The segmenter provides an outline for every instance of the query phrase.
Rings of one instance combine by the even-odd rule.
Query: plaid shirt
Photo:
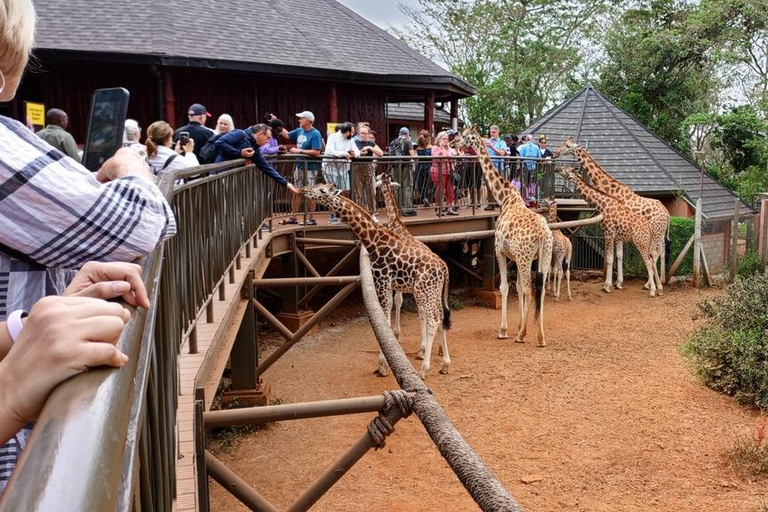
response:
[[[176,223],[170,207],[154,184],[139,177],[122,178],[103,185],[97,182],[93,174],[76,162],[37,137],[19,122],[0,116],[0,243],[28,256],[43,266],[36,267],[0,252],[0,322],[12,311],[18,309],[28,309],[43,296],[62,293],[65,283],[65,277],[88,261],[132,261],[151,252],[158,243],[176,234]],[[4,489],[20,451],[30,435],[26,427],[0,449],[0,492]]]

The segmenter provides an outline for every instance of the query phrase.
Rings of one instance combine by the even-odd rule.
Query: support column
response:
[[[458,130],[458,96],[452,93],[451,98],[451,105],[450,109],[451,125],[452,129]]]
[[[171,68],[163,68],[162,70],[164,85],[164,100],[165,114],[164,119],[173,126],[177,126],[177,122],[175,110],[175,98],[173,86],[173,74]]]
[[[434,135],[435,131],[434,122],[435,98],[435,94],[434,91],[429,91],[426,96],[425,107],[425,129]]]
[[[328,122],[334,123],[338,121],[338,112],[337,89],[337,85],[333,83],[329,85],[328,94]]]
[[[758,245],[762,263],[763,269],[768,268],[768,197],[764,197],[760,202],[759,228],[758,239]]]
[[[304,294],[303,287],[295,286],[282,289],[283,304],[282,305],[282,311],[277,317],[285,326],[294,333],[312,317],[312,312],[301,310],[300,305],[301,298]],[[282,257],[282,277],[289,278],[302,277],[306,277],[306,272],[295,252],[292,251]],[[291,236],[291,248],[295,248],[297,244],[296,240],[297,236],[295,232]]]
[[[494,238],[484,239],[480,242],[482,246],[483,268],[483,287],[481,291],[477,292],[476,297],[480,303],[497,310],[501,308],[501,294],[499,290],[495,288],[495,281],[497,270],[497,259],[496,261]]]

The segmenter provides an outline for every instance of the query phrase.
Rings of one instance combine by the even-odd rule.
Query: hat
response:
[[[211,114],[207,111],[206,107],[198,103],[190,105],[188,111],[188,115],[193,116],[206,115],[206,117],[211,117]]]
[[[310,111],[304,111],[299,113],[295,114],[297,118],[305,118],[314,123],[315,119],[315,118],[314,114]]]
[[[399,131],[399,135],[409,135],[410,133],[410,132],[409,128],[405,127],[401,127]]]
[[[447,130],[447,134],[450,136],[451,135],[457,135],[458,133],[458,131],[452,128]]]

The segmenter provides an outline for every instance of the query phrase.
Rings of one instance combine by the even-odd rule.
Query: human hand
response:
[[[195,143],[194,139],[190,138],[189,137],[187,144],[182,147],[183,151],[187,153],[191,153],[194,151]]]
[[[244,148],[243,150],[242,148],[240,155],[244,158],[249,158],[253,156],[254,152],[253,148]]]
[[[117,150],[116,154],[105,162],[96,174],[96,179],[101,183],[106,183],[121,178],[131,176],[141,177],[152,181],[153,177],[146,162],[138,153],[128,147]]]
[[[286,187],[288,190],[294,194],[300,195],[301,193],[301,191],[293,185],[290,183],[288,183]]]
[[[285,146],[283,145],[279,145],[278,147],[278,151],[279,153],[283,153],[287,152],[287,150]]]
[[[80,270],[64,292],[63,296],[74,296],[98,298],[106,300],[118,297],[122,297],[125,302],[137,307],[149,308],[150,304],[147,292],[141,277],[142,267],[134,263],[112,262],[87,262]]]
[[[61,382],[92,367],[107,365],[120,368],[129,358],[115,346],[126,324],[130,319],[130,312],[118,304],[92,298],[50,296],[42,299],[33,306],[18,339],[0,365],[0,389],[4,390],[0,398],[0,416],[5,421],[18,423],[19,427],[36,419],[50,392]]]

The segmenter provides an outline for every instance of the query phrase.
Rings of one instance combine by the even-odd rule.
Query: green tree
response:
[[[577,71],[581,62],[580,48],[585,36],[595,29],[596,19],[619,0],[418,0],[418,6],[410,7],[401,4],[400,8],[410,19],[408,26],[397,34],[414,48],[434,59],[445,63],[450,71],[475,86],[478,91],[477,96],[464,100],[462,106],[464,116],[471,123],[486,129],[490,124],[499,124],[502,131],[518,131],[578,86]]]

